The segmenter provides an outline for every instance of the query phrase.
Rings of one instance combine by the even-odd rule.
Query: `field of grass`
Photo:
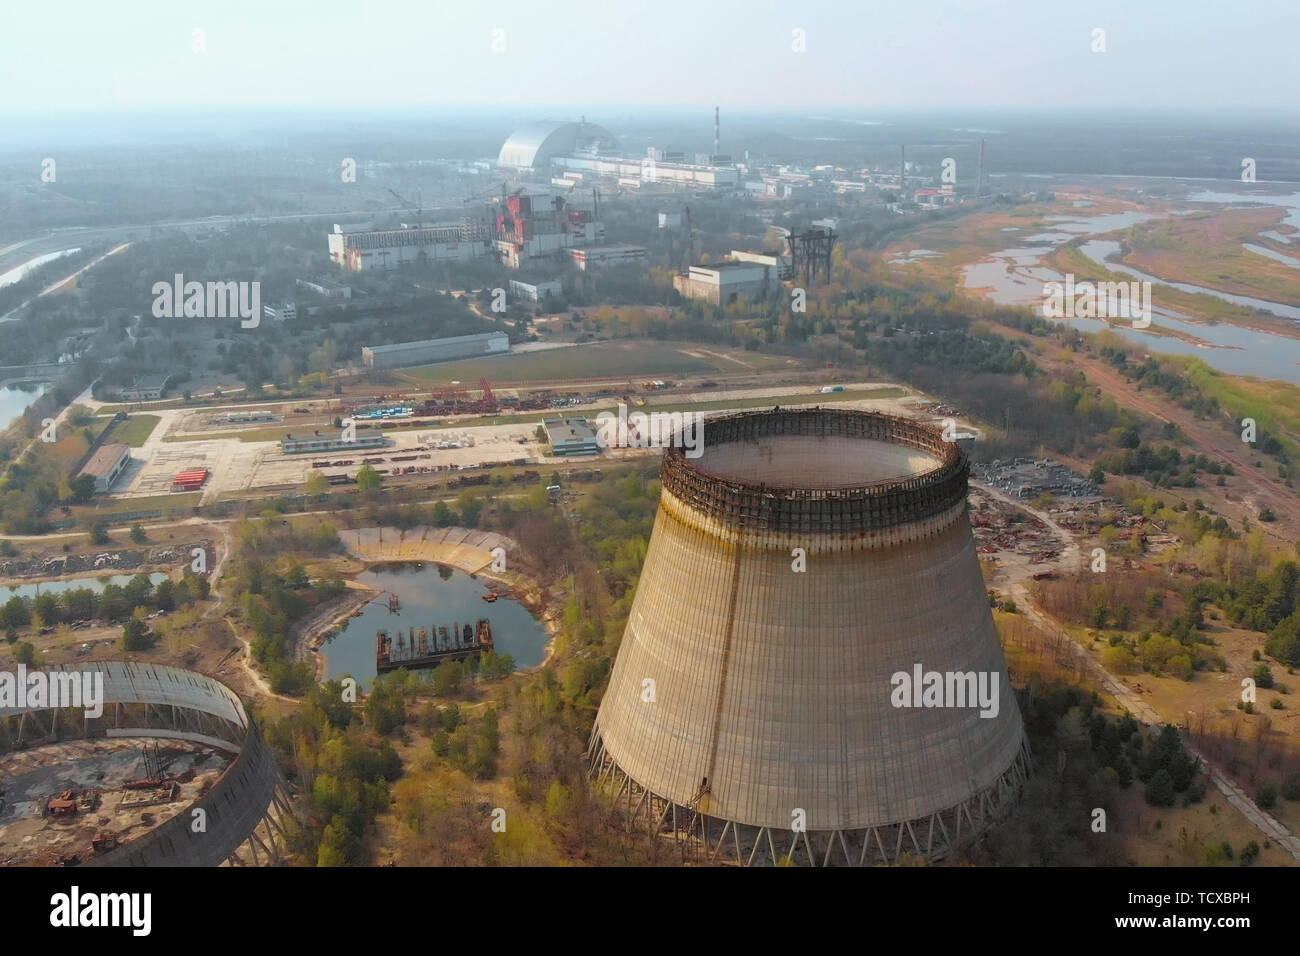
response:
[[[901,398],[908,393],[905,389],[889,386],[833,393],[813,392],[766,398],[743,398],[692,403],[686,402],[671,402],[641,406],[629,406],[628,413],[670,412],[679,411],[706,412],[813,404],[829,404],[864,400]],[[566,412],[562,409],[485,417],[472,421],[452,421],[432,429],[463,429],[469,426],[536,422],[540,424],[543,418],[553,418],[569,414],[593,419],[603,412],[617,415],[617,402],[605,405]]]
[[[1184,368],[1188,380],[1242,417],[1254,418],[1258,426],[1268,432],[1279,436],[1293,454],[1300,450],[1300,385],[1274,380],[1262,380],[1226,375],[1193,357],[1180,357],[1171,359]]]
[[[1187,316],[1189,321],[1212,323],[1217,322],[1275,329],[1279,331],[1292,331],[1295,325],[1284,319],[1269,317],[1209,294],[1189,293],[1161,283],[1152,283],[1152,299],[1162,307]],[[1078,281],[1109,282],[1134,282],[1132,276],[1100,266],[1077,247],[1068,245],[1057,248],[1043,258],[1043,263],[1062,273],[1073,273]],[[1152,333],[1184,338],[1181,332],[1161,325],[1156,320],[1148,331]],[[1110,324],[1117,324],[1128,320],[1115,320]]]
[[[823,393],[819,391],[765,398],[746,398],[693,403],[678,403],[654,404],[628,411],[653,411],[668,412],[675,411],[690,411],[703,412],[753,408],[768,408],[778,405],[783,407],[793,405],[838,403],[865,400],[902,398],[908,393],[905,389],[889,386],[883,386],[878,388],[851,390],[841,392]]]
[[[486,377],[495,385],[534,384],[544,382],[568,382],[655,375],[756,372],[768,369],[788,367],[790,359],[716,346],[639,340],[617,340],[547,350],[457,361],[405,369],[395,372],[397,376],[421,387],[446,386],[457,380],[468,387],[475,387],[481,377]]]
[[[1262,848],[1255,866],[1295,866],[1295,860],[1277,843],[1268,845],[1264,836],[1211,783],[1200,803],[1159,809],[1145,803],[1143,784],[1136,782],[1118,792],[1116,804],[1107,820],[1106,839],[1116,839],[1119,859],[1130,865],[1238,866],[1240,852],[1252,839]],[[1078,670],[1069,652],[1054,652],[1035,626],[1022,615],[993,612],[1004,647],[1009,668],[1018,686],[1029,680],[1051,681],[1061,679],[1101,693],[1105,712],[1114,719],[1122,712],[1086,671]],[[1196,696],[1211,686],[1231,692],[1235,684],[1219,681],[1217,671],[1199,674],[1193,682],[1142,674],[1126,678],[1131,686],[1135,680],[1158,696],[1165,687]],[[1072,637],[1086,647],[1091,646],[1086,628],[1068,628]],[[1190,700],[1164,701],[1176,711],[1179,706],[1194,706]],[[1222,844],[1232,846],[1232,860],[1222,854]],[[1248,649],[1234,648],[1232,656],[1248,655]],[[1170,715],[1174,723],[1181,723],[1185,714]]]
[[[1274,867],[1295,866],[1296,862],[1284,848],[1268,841],[1263,833],[1251,823],[1211,784],[1201,802],[1185,807],[1155,808],[1145,804],[1143,784],[1137,782],[1121,792],[1107,831],[1120,840],[1126,860],[1132,866],[1208,866],[1238,868],[1240,851],[1253,840],[1261,849],[1254,866]],[[1222,855],[1221,847],[1225,842],[1233,849],[1233,857],[1229,859]]]
[[[882,261],[907,257],[910,250],[923,249],[939,254],[913,263],[890,266],[888,274],[893,277],[923,278],[950,286],[959,285],[961,269],[995,252],[1022,245],[1024,237],[1040,232],[1059,231],[1059,224],[1046,218],[1053,215],[1086,216],[1125,211],[1129,205],[1103,201],[1083,211],[1072,206],[1074,195],[1066,194],[1053,202],[1024,204],[1010,208],[998,207],[985,208],[971,214],[922,225],[886,247],[881,254]]]
[[[122,422],[118,422],[112,425],[105,437],[106,442],[123,443],[133,447],[139,447],[143,446],[161,420],[160,416],[144,414],[137,414]]]
[[[144,497],[126,498],[106,498],[91,506],[76,506],[72,508],[72,516],[79,521],[91,518],[103,518],[111,522],[116,515],[155,511],[178,513],[188,512],[200,504],[202,492],[192,492]]]
[[[1197,284],[1231,293],[1300,306],[1300,270],[1245,249],[1243,242],[1260,244],[1259,233],[1277,227],[1286,211],[1276,206],[1253,206],[1247,209],[1223,210],[1140,223],[1123,233],[1129,250],[1123,258],[1126,263],[1169,280]]]

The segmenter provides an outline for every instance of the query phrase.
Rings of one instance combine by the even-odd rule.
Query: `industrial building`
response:
[[[674,446],[663,453],[659,507],[625,632],[589,741],[590,774],[619,798],[630,827],[672,835],[696,859],[758,864],[864,865],[913,858],[938,859],[977,836],[1010,808],[1027,780],[1029,758],[1024,728],[993,621],[967,512],[968,457],[933,426],[869,412],[812,408],[742,413],[709,420],[704,453],[694,460]]]
[[[507,334],[500,332],[484,333],[362,348],[362,359],[365,366],[371,368],[398,368],[454,359],[507,353],[509,349],[509,340]]]
[[[739,300],[755,301],[767,297],[779,284],[779,267],[753,262],[725,262],[709,266],[690,266],[687,273],[674,276],[674,288],[685,297],[703,300],[718,306],[724,306]]]
[[[509,282],[509,289],[511,296],[520,299],[524,299],[534,302],[540,302],[548,296],[560,297],[563,292],[562,283],[557,279],[536,281],[531,283],[520,280],[512,279]]]
[[[739,171],[735,166],[700,163],[680,163],[601,156],[558,156],[551,161],[554,167],[590,172],[600,176],[635,179],[642,183],[657,183],[714,189],[736,188],[740,181]]]
[[[170,373],[158,373],[137,376],[133,377],[132,384],[118,389],[117,393],[120,400],[125,401],[145,401],[161,399],[167,387],[173,377]]]
[[[117,443],[103,445],[96,450],[81,470],[79,475],[90,475],[95,479],[95,493],[107,493],[114,482],[131,461],[129,445]]]
[[[386,447],[390,441],[382,435],[366,436],[359,436],[349,441],[339,437],[321,437],[297,438],[287,434],[280,442],[280,449],[283,454],[317,453],[331,451],[350,451]]]
[[[410,262],[466,261],[490,254],[495,236],[491,225],[485,222],[463,219],[459,222],[403,229],[372,231],[350,231],[337,224],[327,237],[331,262],[349,271],[390,270]]]
[[[576,209],[565,210],[563,197],[555,197],[548,202],[541,198],[520,194],[504,197],[497,210],[494,245],[499,260],[508,268],[519,268],[535,262],[561,259],[567,249],[604,241],[604,225],[595,220],[595,211]]]
[[[740,250],[733,250],[730,254],[730,259],[735,262],[744,262],[764,266],[769,269],[769,277],[774,276],[780,280],[787,280],[793,277],[793,260],[789,254],[744,251]]]
[[[558,456],[599,454],[601,450],[596,434],[585,418],[567,418],[542,422],[553,454]]]
[[[275,321],[283,321],[296,319],[297,315],[297,308],[295,303],[290,302],[277,305],[267,305],[263,307],[263,317]]]
[[[350,286],[337,283],[327,280],[315,281],[299,278],[295,280],[297,286],[326,298],[333,299],[350,300],[352,291]]]
[[[611,244],[583,249],[573,249],[568,252],[572,263],[581,270],[611,266],[632,265],[642,265],[648,262],[649,250],[642,246],[627,244]]]

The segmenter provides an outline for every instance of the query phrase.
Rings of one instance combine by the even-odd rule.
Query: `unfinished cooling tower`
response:
[[[934,428],[909,420],[858,411],[810,409],[747,413],[707,420],[701,456],[687,459],[679,447],[664,451],[660,507],[626,629],[589,747],[592,772],[625,808],[631,824],[652,833],[669,833],[698,857],[749,864],[778,862],[854,865],[893,861],[906,853],[936,859],[982,830],[1017,797],[1029,768],[1024,731],[993,621],[966,511],[968,458]]]

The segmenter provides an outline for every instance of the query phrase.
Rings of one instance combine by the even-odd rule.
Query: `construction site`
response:
[[[1032,499],[1044,494],[1050,494],[1060,498],[1096,501],[1103,497],[1100,488],[1091,480],[1050,459],[1016,458],[1008,460],[996,460],[978,465],[973,470],[976,477],[982,482],[1015,498]]]
[[[385,482],[399,481],[429,484],[426,476],[503,467],[563,466],[566,461],[536,434],[548,410],[594,414],[619,402],[642,409],[707,410],[793,404],[832,403],[932,418],[935,410],[906,389],[883,383],[848,384],[836,387],[761,384],[719,389],[717,381],[599,380],[576,387],[551,386],[500,388],[481,375],[475,389],[459,383],[426,391],[354,391],[338,399],[271,403],[237,412],[208,408],[157,408],[149,413],[160,420],[141,446],[132,448],[129,461],[108,494],[118,497],[149,498],[187,492],[198,494],[197,504],[274,489],[298,492],[312,472],[321,474],[330,486],[353,486],[363,465],[374,469]],[[447,488],[491,480],[482,475],[455,475]],[[619,457],[646,454],[645,449],[604,450]],[[346,440],[345,427],[353,430],[353,440]]]
[[[5,780],[0,795],[0,865],[72,866],[91,862],[126,843],[141,839],[196,802],[211,789],[232,761],[230,756],[212,748],[182,741],[74,740],[0,756],[0,779]]]
[[[61,673],[76,681],[94,675],[102,681],[102,715],[93,718],[88,710],[25,702],[0,708],[0,857],[5,865],[72,866],[206,866],[274,863],[286,851],[286,819],[291,816],[288,785],[239,696],[212,677],[168,666],[107,660],[43,669],[51,681]]]

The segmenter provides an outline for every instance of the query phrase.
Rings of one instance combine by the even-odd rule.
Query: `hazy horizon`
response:
[[[1275,0],[1243,8],[1223,2],[1180,3],[1158,0],[1135,8],[1123,0],[1100,0],[1083,9],[1043,8],[1029,0],[914,3],[859,8],[818,0],[800,5],[729,0],[702,5],[673,0],[609,4],[577,0],[555,9],[511,0],[488,9],[400,0],[372,13],[353,4],[289,2],[273,6],[240,0],[190,12],[158,0],[141,0],[127,8],[74,1],[53,31],[49,11],[31,4],[7,10],[0,40],[0,80],[11,95],[2,112],[45,116],[175,110],[452,111],[490,108],[521,111],[723,108],[759,112],[859,111],[865,114],[950,111],[1183,111],[1192,103],[1197,113],[1294,112],[1300,65],[1291,48],[1300,28],[1300,7]],[[1093,52],[1095,28],[1105,30],[1105,52]]]

